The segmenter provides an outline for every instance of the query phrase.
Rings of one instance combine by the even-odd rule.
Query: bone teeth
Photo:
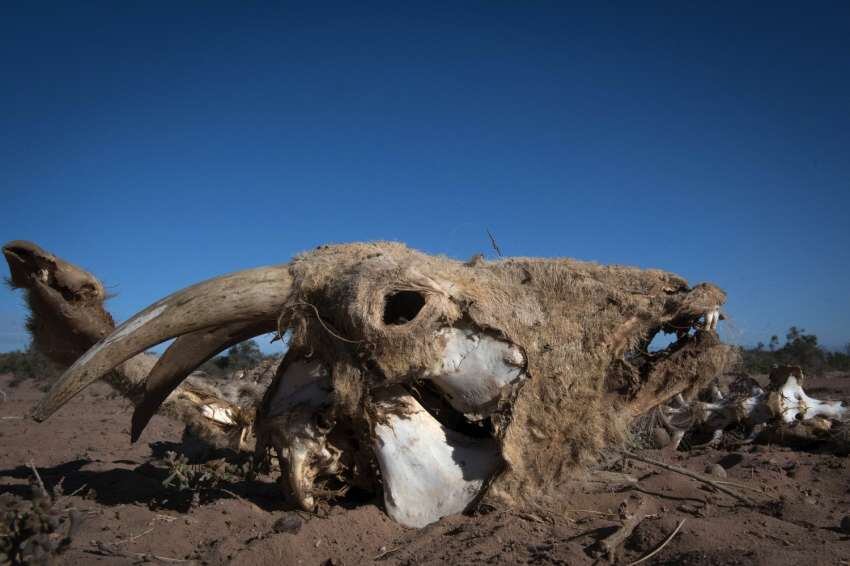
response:
[[[717,326],[720,316],[719,308],[716,308],[710,311],[709,311],[704,314],[704,330],[716,330]]]
[[[290,446],[287,452],[288,480],[289,486],[298,505],[303,509],[308,511],[313,510],[315,502],[311,493],[313,483],[307,466],[308,454],[306,447],[300,445]]]

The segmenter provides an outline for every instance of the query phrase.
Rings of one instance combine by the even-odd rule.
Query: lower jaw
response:
[[[376,407],[383,417],[373,426],[373,450],[381,470],[385,505],[388,515],[397,522],[408,527],[423,527],[445,516],[460,513],[476,500],[489,479],[502,463],[497,443],[492,438],[473,438],[445,427],[402,387],[394,387],[383,391],[376,401]]]

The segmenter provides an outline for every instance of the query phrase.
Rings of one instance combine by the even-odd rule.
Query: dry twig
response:
[[[732,497],[747,505],[754,505],[751,500],[725,487],[718,482],[705,476],[678,466],[673,465],[641,456],[625,450],[621,450],[623,455],[632,459],[662,468],[663,469],[681,474],[711,486],[719,491]],[[730,482],[723,482],[728,484]]]
[[[94,549],[85,549],[84,552],[101,556],[133,558],[148,561],[155,560],[168,563],[184,563],[191,562],[191,560],[174,558],[148,553],[139,553],[122,551],[116,548],[111,548],[105,544],[97,542]]]
[[[495,239],[495,238],[488,228],[487,233],[489,237],[491,244],[492,247],[499,257],[503,256],[502,252]]]
[[[384,558],[398,551],[403,547],[399,546],[384,551],[380,553],[373,558],[373,562]]]
[[[682,519],[672,533],[668,536],[666,540],[654,550],[642,558],[631,563],[627,566],[634,566],[643,562],[647,560],[662,550],[675,536],[679,531],[685,522],[685,519]]]
[[[616,559],[618,549],[633,532],[637,525],[647,516],[646,509],[646,501],[641,499],[637,508],[632,514],[628,513],[625,502],[621,505],[620,512],[620,516],[622,520],[622,525],[610,535],[598,541],[594,544],[592,549],[595,554],[603,556],[612,561]]]
[[[42,479],[37,470],[37,469],[31,460],[28,464],[34,475],[40,488],[45,495],[49,495],[49,494]]]
[[[154,531],[153,527],[141,533],[122,540],[115,541],[107,544],[116,546],[132,542]]]

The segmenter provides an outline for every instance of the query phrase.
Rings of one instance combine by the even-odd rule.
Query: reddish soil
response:
[[[729,480],[751,488],[733,490],[760,503],[750,507],[683,475],[632,461],[623,470],[640,479],[636,487],[621,489],[614,483],[580,482],[561,487],[544,510],[490,510],[474,516],[450,517],[421,530],[405,529],[386,518],[379,501],[345,501],[318,517],[296,513],[283,502],[271,478],[232,483],[225,490],[209,490],[193,505],[190,495],[163,487],[165,450],[179,448],[182,426],[157,416],[139,443],[131,446],[128,439],[130,405],[112,395],[104,384],[90,388],[42,425],[25,417],[41,394],[31,380],[12,386],[10,376],[0,377],[0,434],[0,491],[28,497],[32,474],[27,464],[33,462],[48,487],[61,482],[66,496],[60,502],[82,511],[86,516],[61,562],[127,564],[147,562],[219,564],[346,564],[531,563],[588,564],[596,562],[589,549],[595,541],[612,533],[620,523],[616,510],[625,501],[631,509],[641,497],[651,513],[625,542],[617,563],[628,564],[654,551],[684,519],[680,532],[645,564],[850,564],[850,536],[841,530],[842,517],[850,515],[850,458],[815,450],[797,451],[777,446],[748,446],[736,451],[706,450],[671,453],[647,449],[640,454],[699,472],[714,463],[725,467]],[[850,375],[807,380],[807,392],[814,397],[850,400]]]

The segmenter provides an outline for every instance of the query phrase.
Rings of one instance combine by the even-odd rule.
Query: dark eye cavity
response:
[[[383,319],[384,324],[391,325],[400,325],[405,324],[415,319],[425,304],[425,298],[421,293],[414,291],[397,291],[386,296],[385,301]]]

